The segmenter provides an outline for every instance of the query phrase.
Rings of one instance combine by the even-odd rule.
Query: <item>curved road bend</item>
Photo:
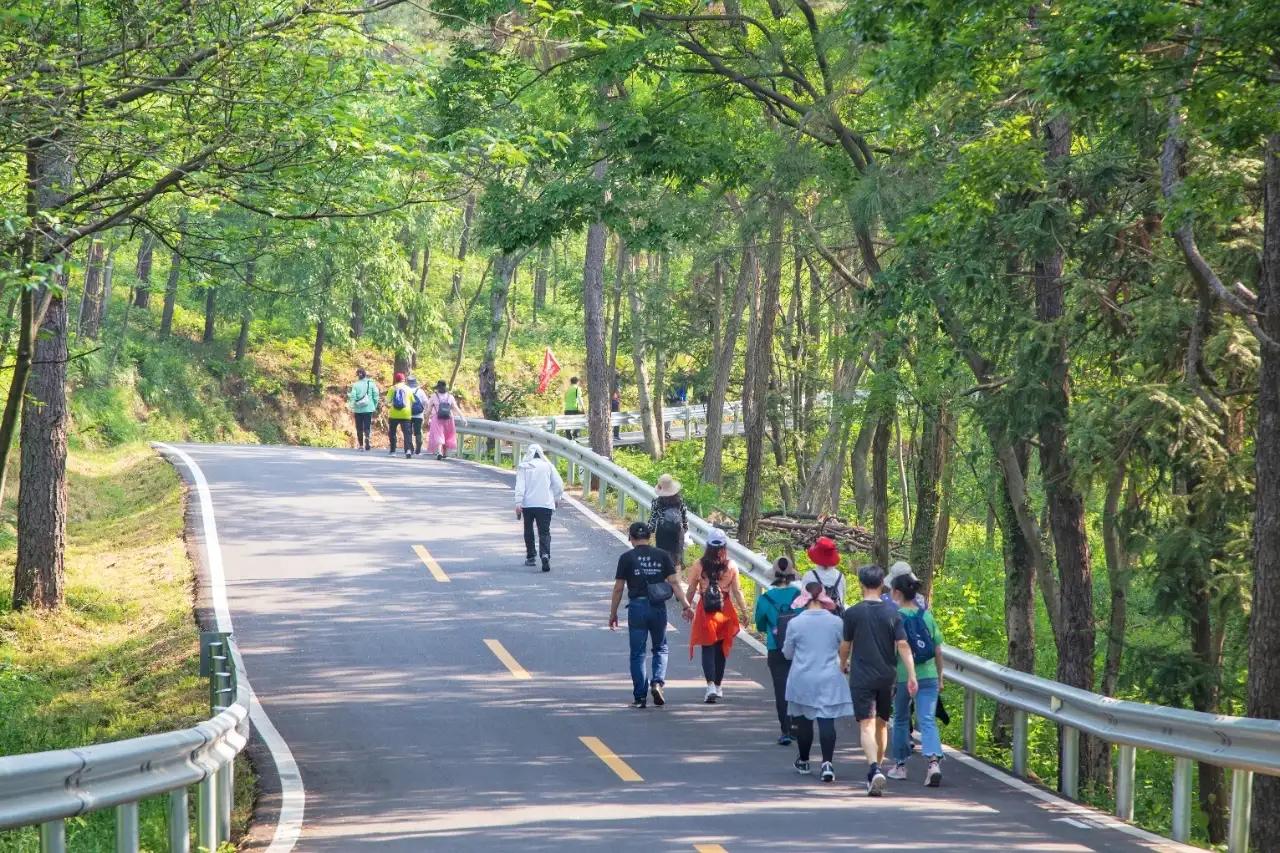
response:
[[[627,635],[605,628],[613,567],[625,545],[572,508],[559,511],[553,524],[554,570],[548,575],[523,566],[523,544],[511,508],[510,476],[464,463],[409,460],[347,450],[187,445],[210,483],[227,575],[229,602],[244,660],[258,696],[297,759],[306,791],[306,816],[298,851],[695,851],[923,850],[1120,851],[1185,848],[1142,840],[1042,802],[955,761],[947,762],[944,788],[924,789],[913,758],[914,781],[892,783],[884,800],[867,799],[851,787],[864,771],[850,723],[841,723],[834,786],[795,776],[792,749],[778,747],[764,659],[742,642],[734,647],[722,705],[704,706],[699,667],[689,659],[683,625],[673,638],[666,709],[630,710]],[[611,751],[644,782],[625,781],[581,739]],[[415,546],[423,548],[448,581],[437,580]],[[515,674],[494,651],[507,652]]]

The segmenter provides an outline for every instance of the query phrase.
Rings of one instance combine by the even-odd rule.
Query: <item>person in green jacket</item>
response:
[[[570,384],[564,395],[564,415],[582,415],[585,411],[585,405],[583,393],[578,376],[570,378]],[[568,434],[569,439],[576,439],[581,431],[569,429]]]
[[[775,703],[781,734],[777,741],[779,745],[788,746],[792,741],[792,726],[785,694],[787,681],[791,663],[784,655],[778,643],[776,633],[779,617],[791,610],[794,601],[801,592],[794,584],[797,576],[794,566],[788,557],[782,556],[775,562],[773,585],[757,598],[754,617],[756,629],[765,635],[768,667],[770,671],[775,697]]]
[[[348,398],[349,406],[354,415],[357,437],[357,449],[364,451],[372,450],[370,440],[372,419],[379,405],[380,391],[376,383],[368,377],[363,367],[356,370],[357,379],[352,385]]]
[[[411,458],[413,449],[412,440],[412,404],[414,392],[407,384],[403,373],[397,371],[394,375],[394,384],[387,392],[386,399],[388,415],[390,454],[394,455],[397,450],[397,433],[401,434],[403,441],[405,458]]]

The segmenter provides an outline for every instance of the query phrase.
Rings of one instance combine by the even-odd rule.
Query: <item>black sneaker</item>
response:
[[[524,565],[530,567],[535,566],[537,561],[535,557],[527,557],[525,560]]]
[[[869,797],[881,797],[887,784],[887,779],[878,768],[868,772],[867,793]]]
[[[442,454],[438,453],[435,458],[439,461],[443,461],[446,457]]]
[[[783,734],[776,741],[777,745],[784,746],[788,746],[792,744],[792,739],[789,734]]]
[[[549,559],[544,558],[542,561],[541,568],[542,572],[551,572],[551,567]]]
[[[396,452],[395,448],[389,451],[389,455],[394,456],[395,456]]]
[[[831,783],[835,781],[835,776],[832,764],[824,761],[821,766],[821,771],[820,773],[821,781],[825,783]]]
[[[407,450],[403,456],[407,459],[412,458],[412,453],[408,451]]]
[[[642,697],[633,700],[631,707],[638,709],[643,709],[647,707],[647,702],[646,698]]]
[[[655,682],[651,684],[651,692],[655,706],[665,706],[665,700],[662,683]]]
[[[804,775],[810,774],[810,762],[798,759],[792,764],[797,773]]]

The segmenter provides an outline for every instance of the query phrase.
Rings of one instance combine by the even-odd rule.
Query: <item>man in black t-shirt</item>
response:
[[[870,565],[861,568],[858,573],[864,599],[843,612],[843,641],[840,647],[839,656],[842,670],[849,675],[854,714],[859,726],[863,751],[869,763],[866,785],[868,796],[881,796],[888,781],[879,768],[886,749],[887,723],[892,713],[894,688],[897,678],[896,659],[901,659],[907,671],[907,688],[911,696],[916,696],[917,685],[913,658],[897,606],[881,601],[880,594],[884,581],[884,571],[880,566]]]
[[[691,618],[692,612],[670,556],[664,551],[650,546],[652,530],[645,522],[634,522],[628,531],[632,549],[621,556],[617,564],[609,621],[610,630],[618,628],[618,612],[624,588],[628,593],[627,615],[630,645],[630,670],[633,683],[633,707],[644,708],[647,704],[647,694],[651,691],[655,706],[665,705],[664,688],[668,649],[665,635],[668,622],[666,599],[674,596],[681,604],[685,619]],[[647,640],[652,644],[652,678],[646,678],[644,662]]]

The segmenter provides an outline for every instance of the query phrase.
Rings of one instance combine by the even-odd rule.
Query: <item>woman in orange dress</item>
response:
[[[708,537],[704,554],[691,568],[688,589],[697,591],[698,598],[695,604],[690,639],[690,658],[695,646],[701,647],[701,662],[707,685],[704,701],[712,705],[723,697],[722,684],[727,658],[740,628],[741,620],[740,613],[747,613],[747,607],[740,588],[737,569],[727,555],[728,536],[716,528]]]

